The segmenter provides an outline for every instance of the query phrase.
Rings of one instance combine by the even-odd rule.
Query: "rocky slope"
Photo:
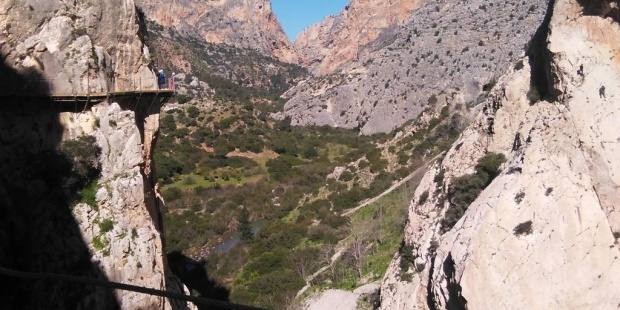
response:
[[[618,146],[620,129],[617,121],[620,105],[615,99],[620,91],[620,73],[619,52],[620,18],[617,2],[604,0],[596,1],[558,0],[550,3],[548,23],[543,24],[528,56],[499,80],[475,122],[466,130],[441,161],[425,175],[410,206],[404,241],[384,280],[381,292],[381,309],[482,309],[493,308],[530,309],[616,309],[620,303],[619,231],[618,205],[620,201]],[[500,153],[508,160],[499,167],[499,174],[494,180],[484,171],[489,158],[500,158]],[[477,183],[483,176],[491,184]]]
[[[143,36],[156,64],[167,72],[177,72],[176,79],[177,90],[181,93],[195,98],[208,97],[225,89],[229,92],[234,92],[238,95],[245,91],[259,92],[265,94],[272,94],[276,97],[297,83],[307,75],[306,70],[297,65],[282,62],[269,56],[264,55],[252,49],[235,47],[230,45],[209,43],[202,39],[181,33],[173,28],[165,27],[153,22],[148,22],[148,32]]]
[[[194,0],[180,1],[150,0],[137,0],[138,4],[144,11],[148,19],[167,27],[174,27],[182,33],[196,35],[211,43],[226,44],[241,48],[255,49],[267,56],[271,56],[288,63],[297,63],[297,57],[274,14],[269,0],[225,0],[203,1]]]
[[[308,79],[284,95],[289,99],[285,108],[285,114],[291,118],[294,125],[325,125],[348,128],[360,128],[362,133],[369,134],[380,132],[388,132],[417,117],[434,97],[446,89],[458,89],[464,101],[474,105],[481,101],[493,84],[519,57],[544,17],[547,1],[541,0],[527,2],[517,1],[480,1],[441,0],[426,3],[413,12],[410,22],[398,32],[393,43],[330,75]]]
[[[392,39],[401,25],[409,20],[412,11],[420,5],[421,0],[380,0],[376,1],[360,0],[353,0],[346,7],[343,12],[335,16],[329,16],[323,21],[308,28],[298,36],[294,43],[300,59],[300,64],[311,69],[313,73],[320,75],[328,74],[333,72],[344,64],[359,59],[370,51],[380,48]]]
[[[150,67],[149,52],[140,39],[140,22],[133,0],[113,0],[80,2],[57,0],[35,3],[25,0],[13,0],[0,3],[0,50],[3,58],[1,92],[4,97],[0,111],[0,189],[2,221],[0,265],[30,272],[49,272],[103,279],[160,289],[175,289],[174,281],[168,281],[163,246],[160,208],[162,204],[154,184],[151,151],[157,133],[160,99],[144,96],[148,101],[129,98],[85,103],[71,102],[67,103],[53,102],[31,96],[83,94],[155,88],[155,76]],[[15,285],[3,293],[3,305],[13,308],[113,309],[117,307],[131,309],[168,309],[177,307],[164,298],[124,291],[112,291],[62,282],[14,281]]]

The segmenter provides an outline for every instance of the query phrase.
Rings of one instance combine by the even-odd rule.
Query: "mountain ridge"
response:
[[[526,4],[516,1],[503,2],[497,1],[449,1],[443,0],[424,4],[412,13],[410,22],[401,28],[392,43],[383,47],[329,75],[311,77],[285,93],[286,103],[284,114],[292,119],[294,125],[325,125],[342,128],[358,128],[363,134],[388,133],[416,116],[445,89],[460,89],[462,104],[476,105],[483,98],[498,77],[519,59],[544,17],[546,0],[539,0]]]
[[[298,60],[296,53],[284,33],[272,9],[270,0],[219,0],[209,1],[187,0],[182,3],[162,0],[136,0],[137,4],[144,12],[148,19],[166,27],[173,27],[181,33],[199,37],[207,42],[217,44],[222,43],[241,48],[251,48],[284,62],[296,64]]]
[[[334,72],[347,63],[358,60],[363,55],[386,44],[401,25],[409,19],[411,12],[420,6],[423,0],[383,0],[377,1],[351,0],[348,4],[340,13],[328,16],[321,22],[311,25],[298,35],[293,44],[296,49],[300,59],[300,64],[306,66],[314,73],[318,75],[325,75]]]

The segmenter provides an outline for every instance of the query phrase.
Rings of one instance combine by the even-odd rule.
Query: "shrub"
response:
[[[520,235],[524,235],[531,234],[533,230],[532,229],[532,221],[528,221],[521,223],[516,226],[513,231],[514,235],[518,236]]]
[[[408,272],[411,267],[414,266],[415,261],[415,257],[413,254],[414,249],[413,245],[409,245],[403,240],[399,248],[400,264],[399,262],[401,280],[406,281],[411,281],[411,276]]]
[[[114,223],[112,219],[107,218],[102,221],[101,220],[98,224],[100,231],[101,234],[106,233],[112,231],[114,226]]]
[[[160,124],[160,128],[163,134],[164,133],[170,133],[174,132],[177,128],[176,122],[173,116],[169,114],[166,114],[165,116],[161,118]]]
[[[336,211],[340,211],[354,207],[364,198],[364,194],[362,190],[358,186],[354,186],[351,190],[334,193],[329,197],[331,202],[333,203],[333,206]]]
[[[410,158],[410,157],[403,149],[402,151],[398,153],[398,163],[401,165],[406,165],[408,162]]]
[[[99,188],[97,180],[93,180],[85,187],[78,193],[80,197],[80,202],[85,203],[97,211],[98,207],[96,199],[96,194]]]
[[[434,182],[439,187],[443,186],[444,176],[445,171],[443,169],[439,169],[441,170],[435,175],[433,180]]]
[[[345,170],[340,176],[339,180],[345,182],[347,182],[353,180],[354,176],[349,170]]]
[[[380,150],[374,147],[370,149],[366,155],[366,159],[367,159],[370,165],[370,168],[371,172],[375,173],[379,172],[383,170],[387,167],[388,163],[384,158],[383,160]]]
[[[288,160],[282,156],[275,159],[272,159],[267,162],[267,169],[269,174],[271,178],[277,181],[281,181],[290,174],[293,168],[292,163]]]
[[[178,199],[181,197],[181,192],[176,186],[172,186],[168,188],[164,190],[163,190],[162,194],[166,201],[170,202]]]
[[[196,181],[194,176],[187,176],[183,179],[182,184],[185,185],[190,186],[196,184]]]
[[[303,156],[308,159],[312,159],[317,157],[318,155],[318,153],[315,146],[311,145],[307,147],[306,147],[304,151],[303,152]]]
[[[99,251],[101,251],[105,249],[107,247],[108,243],[107,239],[104,238],[106,237],[101,236],[97,236],[92,239],[92,244],[95,249]]]
[[[91,136],[81,136],[76,139],[63,142],[60,147],[60,151],[65,157],[71,161],[72,165],[72,169],[74,173],[79,179],[84,180],[91,178],[99,173],[100,166],[98,158],[101,152],[100,148],[97,146],[95,137]]]
[[[507,160],[503,154],[495,153],[488,153],[479,160],[476,169],[476,174],[482,175],[483,174],[487,174],[486,182],[485,187],[491,183],[494,178],[500,173],[499,167]]]
[[[423,204],[427,201],[429,194],[429,192],[428,191],[424,191],[420,196],[418,201],[418,205],[422,205]]]
[[[200,113],[199,109],[194,106],[189,106],[186,111],[189,118],[194,118],[198,117]]]
[[[188,102],[192,99],[191,97],[186,95],[176,93],[175,98],[178,102],[180,105],[184,104]]]

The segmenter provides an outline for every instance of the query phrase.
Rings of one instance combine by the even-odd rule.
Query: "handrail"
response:
[[[34,280],[55,280],[71,282],[102,287],[113,289],[117,289],[135,292],[150,295],[163,297],[192,302],[192,303],[203,306],[239,310],[264,310],[261,308],[231,303],[207,298],[191,296],[183,294],[167,291],[144,287],[109,281],[100,280],[52,273],[41,273],[18,271],[0,266],[0,274],[3,275],[18,278]]]
[[[106,92],[104,89],[106,85],[93,85],[89,76],[85,78],[86,84],[86,88],[82,82],[76,87],[72,87],[69,94],[48,94],[51,96],[60,96],[64,97],[73,96],[78,96],[82,97],[89,96],[102,96],[110,94],[117,94],[134,92],[137,93],[166,92],[176,92],[176,77],[167,78],[164,88],[157,88],[158,84],[157,80],[152,81],[154,88],[149,88],[143,89],[143,84],[141,76],[137,80],[133,77],[130,79],[118,79],[128,87],[122,90],[108,89]],[[46,92],[37,88],[44,88],[48,85],[53,85],[53,81],[69,81],[65,78],[37,78],[29,77],[21,87],[15,87],[8,93],[0,93],[0,96],[15,96],[26,97],[25,94],[30,94],[39,92],[44,93]],[[100,90],[102,91],[91,91],[91,86]],[[77,92],[79,88],[81,92]]]
[[[6,94],[0,93],[0,98],[23,98],[42,99],[54,101],[88,102],[99,102],[109,98],[117,98],[137,96],[138,98],[142,98],[143,96],[168,97],[174,95],[176,91],[169,89],[154,89],[152,90],[132,90],[112,92],[100,93],[53,94],[38,93],[34,92],[26,93],[18,93]]]

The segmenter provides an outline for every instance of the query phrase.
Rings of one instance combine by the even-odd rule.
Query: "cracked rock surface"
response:
[[[618,206],[620,202],[620,125],[617,120],[620,112],[620,84],[619,45],[620,25],[615,17],[613,1],[593,1],[590,5],[606,8],[593,13],[577,0],[557,0],[553,6],[551,21],[545,30],[544,59],[540,63],[527,58],[499,80],[475,122],[466,130],[441,162],[428,172],[416,191],[414,201],[425,191],[431,197],[423,205],[411,204],[405,234],[405,242],[412,246],[415,265],[406,270],[399,268],[400,256],[396,255],[382,283],[381,309],[616,309],[620,303],[620,262]],[[442,234],[439,223],[451,205],[447,191],[456,177],[472,173],[477,162],[486,152],[503,153],[508,160],[501,167],[502,172],[471,204],[453,228]],[[537,75],[547,72],[550,84],[536,86]],[[545,89],[549,96],[534,99],[533,88]],[[411,281],[403,281],[402,272],[411,274]]]

